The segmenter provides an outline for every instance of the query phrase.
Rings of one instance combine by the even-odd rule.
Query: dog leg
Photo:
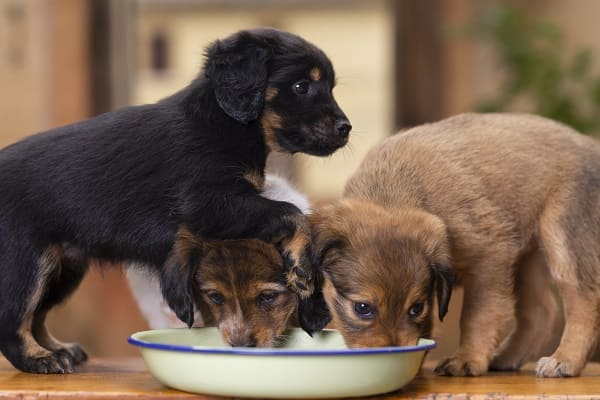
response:
[[[581,372],[596,346],[597,340],[597,332],[599,324],[598,311],[598,302],[596,298],[582,294],[580,287],[569,285],[560,285],[559,289],[563,300],[565,315],[565,328],[559,346],[551,356],[541,358],[536,365],[536,373],[538,377],[555,377],[578,376]]]
[[[463,278],[464,294],[460,325],[461,329],[461,335],[459,348],[453,356],[440,363],[434,370],[438,375],[458,376],[478,376],[486,373],[490,362],[497,349],[507,325],[511,320],[514,308],[513,289],[514,281],[510,267],[513,262],[507,261],[493,263],[490,258],[483,257],[485,263],[472,267],[475,273],[469,274]]]
[[[560,307],[558,300],[551,290],[549,273],[541,252],[535,252],[523,260],[517,268],[516,291],[516,328],[502,347],[500,354],[496,356],[489,369],[511,371],[518,370],[526,362],[539,356],[547,345],[554,340],[554,333],[561,324]]]
[[[64,360],[65,372],[72,372],[72,366],[79,364],[87,360],[88,358],[87,354],[79,344],[75,343],[64,343],[57,340],[47,329],[44,322],[48,311],[42,311],[35,314],[32,323],[32,334],[35,339],[40,345],[54,354],[60,355],[60,358]]]
[[[593,215],[579,215],[586,211],[577,205],[565,206],[567,199],[574,197],[570,191],[564,195],[556,194],[557,200],[546,208],[541,216],[539,228],[541,247],[546,257],[551,275],[557,284],[563,303],[565,326],[559,346],[551,356],[542,358],[537,362],[536,373],[540,377],[578,376],[595,348],[597,340],[597,332],[600,321],[598,310],[598,282],[596,268],[598,258],[596,253],[598,232],[594,232],[598,218]],[[582,221],[589,222],[585,225]]]
[[[76,344],[66,345],[59,342],[50,335],[45,326],[45,318],[49,309],[63,300],[76,288],[85,272],[79,263],[73,263],[72,259],[64,257],[65,252],[63,247],[58,245],[51,245],[46,248],[36,262],[38,268],[33,268],[35,274],[30,282],[29,289],[21,300],[14,299],[21,305],[20,309],[12,309],[13,316],[2,314],[10,323],[4,324],[0,330],[0,343],[2,352],[12,364],[23,371],[37,373],[68,373],[73,371],[73,366],[87,358],[84,351]]]

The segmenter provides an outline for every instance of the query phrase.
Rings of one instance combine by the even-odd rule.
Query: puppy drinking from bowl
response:
[[[505,114],[466,114],[407,130],[387,139],[368,154],[357,171],[347,183],[343,199],[313,211],[313,227],[315,244],[324,279],[323,294],[336,326],[341,330],[348,345],[353,347],[415,344],[418,337],[430,335],[433,316],[445,317],[454,277],[464,286],[460,344],[454,355],[438,365],[436,373],[456,376],[485,374],[491,363],[500,369],[520,368],[521,354],[499,354],[499,348],[507,322],[516,317],[517,329],[505,349],[517,352],[526,351],[519,344],[519,334],[526,330],[527,316],[539,309],[539,296],[519,296],[519,310],[515,314],[515,275],[533,259],[544,262],[564,304],[565,326],[560,343],[552,355],[539,359],[535,370],[541,378],[579,375],[595,347],[600,317],[600,146],[594,141],[561,124],[537,116]],[[526,284],[521,284],[516,290],[528,291]]]
[[[192,292],[191,300],[195,309],[194,326],[214,325],[218,327],[224,341],[232,346],[273,347],[284,332],[296,308],[296,296],[286,287],[283,260],[272,245],[255,240],[217,241],[209,242],[198,240],[193,236],[188,236],[189,247],[203,254],[184,268],[170,269],[177,274],[169,280],[191,283],[187,290]],[[152,329],[185,326],[163,300],[159,282],[156,276],[139,268],[128,268],[127,275],[129,285],[144,317]],[[297,207],[305,214],[310,211],[310,204],[307,198],[281,177],[267,174],[261,195],[272,200],[289,202]],[[184,291],[170,294],[181,299],[177,303],[186,303]]]

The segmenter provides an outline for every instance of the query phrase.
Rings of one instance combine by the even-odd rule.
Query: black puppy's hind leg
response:
[[[52,245],[45,248],[36,259],[19,259],[21,268],[23,280],[12,282],[15,286],[20,286],[20,290],[4,287],[11,295],[10,303],[3,306],[0,324],[0,350],[13,365],[23,371],[35,373],[67,373],[73,371],[73,366],[76,362],[72,354],[63,347],[55,346],[58,342],[54,341],[45,328],[44,322],[47,312],[57,301],[65,298],[77,285],[73,282],[60,289],[63,295],[54,295],[50,289],[58,287],[58,280],[61,275],[63,249],[57,245]],[[81,269],[81,275],[76,283],[80,280],[85,270]],[[6,283],[12,281],[7,279]]]
[[[37,342],[45,348],[55,353],[62,353],[65,357],[69,358],[72,365],[77,365],[87,360],[88,356],[79,344],[75,343],[63,343],[57,340],[47,329],[45,325],[45,319],[48,312],[51,308],[65,300],[78,286],[87,270],[88,265],[82,258],[77,250],[66,245],[61,248],[61,255],[59,268],[57,268],[48,281],[44,294],[34,315],[32,327],[32,333]]]

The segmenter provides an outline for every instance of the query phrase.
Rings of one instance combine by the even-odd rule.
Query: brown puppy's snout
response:
[[[233,347],[257,347],[257,341],[254,335],[242,334],[235,334],[230,336],[229,337],[229,344]]]

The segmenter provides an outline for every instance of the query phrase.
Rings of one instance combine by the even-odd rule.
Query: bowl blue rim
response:
[[[172,351],[191,353],[239,355],[254,356],[341,356],[364,355],[399,353],[405,353],[430,350],[436,347],[437,343],[432,339],[425,339],[431,341],[431,343],[409,346],[398,346],[363,348],[351,348],[340,350],[306,350],[300,349],[296,350],[265,348],[216,348],[210,347],[202,348],[190,346],[150,342],[134,338],[133,336],[142,333],[150,331],[140,331],[129,336],[127,340],[132,345],[155,350]]]

